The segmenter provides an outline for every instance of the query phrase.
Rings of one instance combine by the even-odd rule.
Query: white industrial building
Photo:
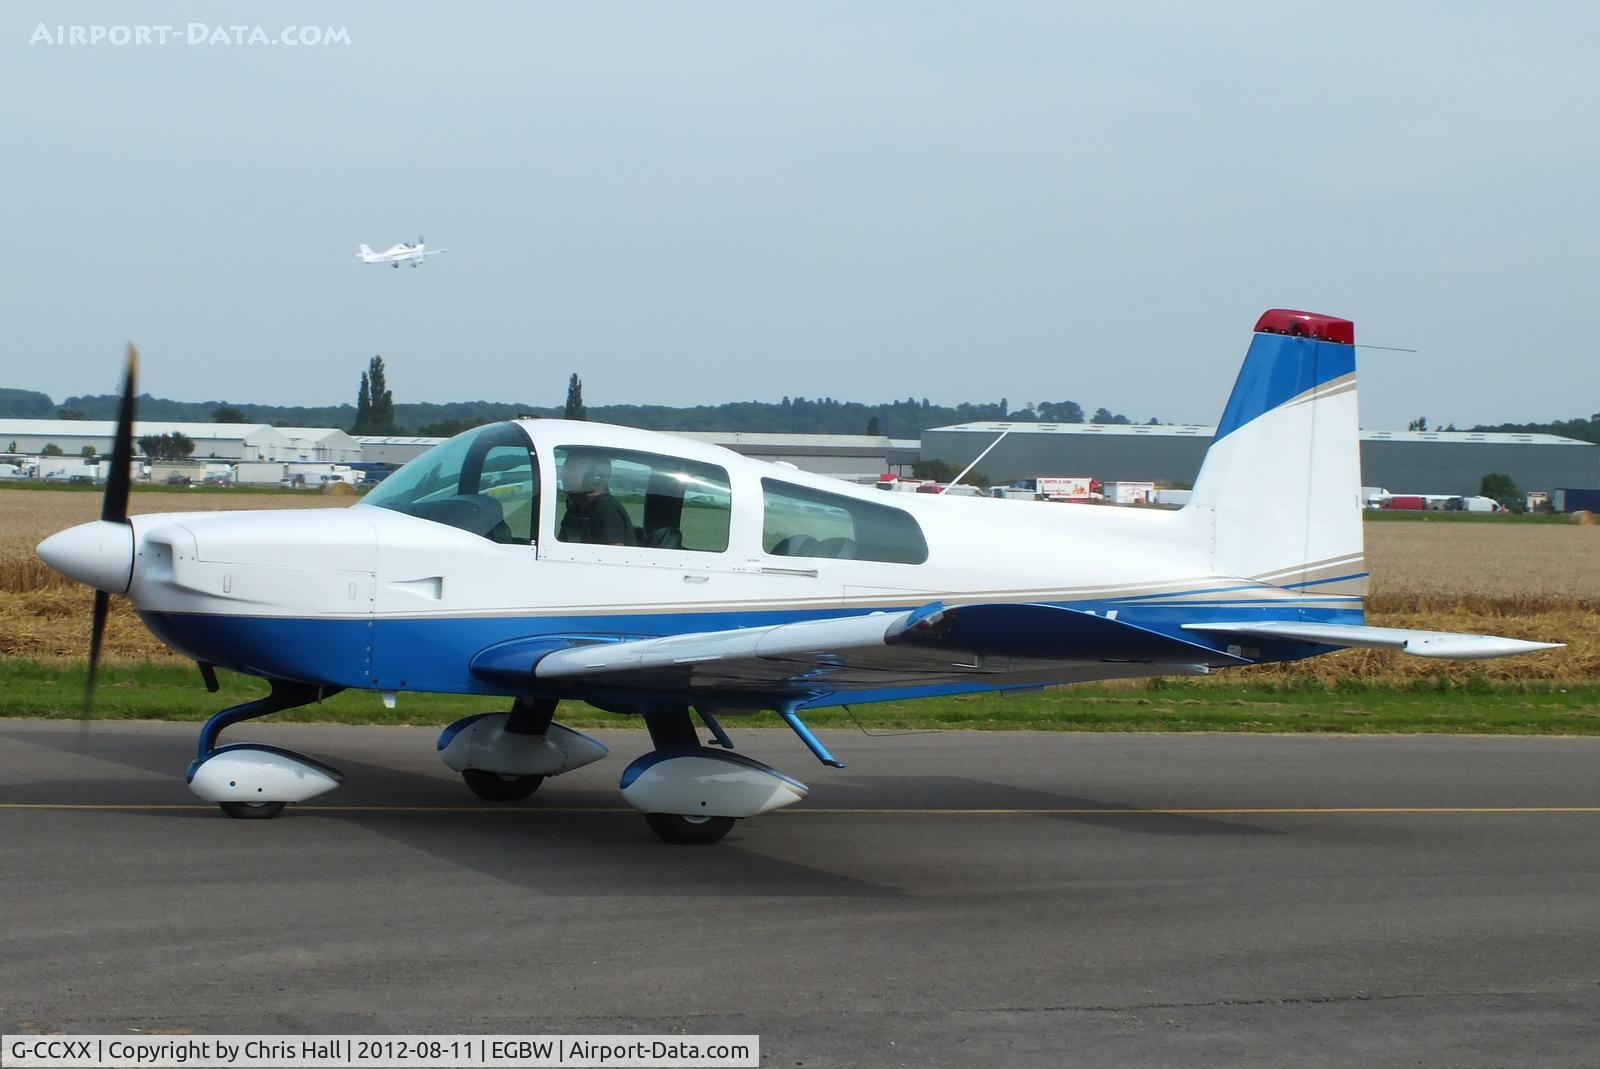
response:
[[[181,433],[193,440],[195,447],[192,457],[196,461],[211,459],[234,462],[273,462],[299,459],[299,448],[283,430],[264,425],[137,421],[134,426],[135,443],[143,436]],[[113,447],[115,421],[34,419],[0,419],[0,446],[8,453],[38,455],[49,445],[56,445],[64,455],[75,456],[92,446],[96,454],[109,454]]]
[[[362,443],[343,430],[331,428],[280,427],[274,428],[289,439],[294,454],[286,459],[299,461],[347,464],[365,460]]]

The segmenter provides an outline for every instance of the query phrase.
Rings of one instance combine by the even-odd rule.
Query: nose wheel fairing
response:
[[[191,790],[202,799],[218,803],[226,814],[233,817],[275,817],[286,803],[306,801],[342,784],[345,776],[337,769],[313,758],[279,747],[256,743],[217,745],[222,730],[234,724],[316,702],[338,693],[340,689],[282,680],[272,680],[269,696],[226,709],[212,716],[201,730],[197,756],[188,768],[187,779]]]
[[[344,780],[342,772],[313,758],[282,748],[252,742],[222,746],[203,759],[197,759],[189,774],[190,787],[198,797],[224,805],[225,813],[229,804],[256,805],[302,802],[340,786]]]

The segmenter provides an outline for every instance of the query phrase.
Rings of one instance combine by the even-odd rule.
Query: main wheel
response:
[[[647,824],[666,843],[678,845],[702,845],[715,843],[723,838],[734,826],[736,818],[720,816],[688,816],[676,814],[646,813]]]
[[[255,819],[262,820],[275,818],[285,810],[286,803],[281,801],[261,802],[233,802],[225,801],[217,803],[225,815],[235,819]]]
[[[476,769],[466,769],[461,773],[466,785],[480,798],[488,801],[511,802],[524,800],[536,791],[545,778],[541,775],[507,775]]]

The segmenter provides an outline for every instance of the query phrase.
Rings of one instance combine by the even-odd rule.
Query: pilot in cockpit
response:
[[[603,454],[574,450],[567,455],[561,470],[561,484],[565,494],[566,507],[556,536],[560,541],[596,544],[633,546],[637,544],[633,523],[625,508],[610,492],[611,462]]]

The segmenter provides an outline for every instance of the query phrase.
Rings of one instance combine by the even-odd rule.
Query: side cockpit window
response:
[[[560,479],[561,500],[557,518],[557,539],[566,542],[721,553],[728,548],[732,497],[726,471],[721,467],[667,456],[596,446],[561,446],[553,451]]]
[[[538,472],[526,436],[514,423],[499,423],[472,430],[449,440],[409,462],[371,491],[362,502],[464,530],[501,543],[527,545],[533,543],[539,496]]]
[[[763,479],[763,550],[775,556],[842,558],[889,563],[922,564],[928,559],[927,543],[914,517],[899,509],[770,479]]]

